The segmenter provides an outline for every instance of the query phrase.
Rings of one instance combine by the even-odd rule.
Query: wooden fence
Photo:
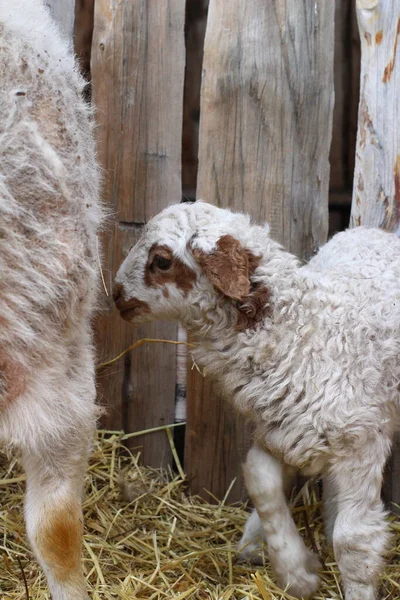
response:
[[[355,158],[360,72],[360,49],[354,1],[270,0],[85,0],[47,0],[68,36],[72,36],[85,73],[92,76],[91,96],[97,109],[99,155],[104,171],[104,197],[114,217],[104,237],[104,276],[109,291],[118,266],[146,222],[155,213],[183,196],[199,196],[210,202],[249,212],[257,220],[270,222],[273,236],[301,258],[309,258],[327,238],[330,212],[330,232],[347,227],[355,166],[352,224],[369,223],[394,230],[399,221],[400,185],[399,103],[394,101],[400,66],[396,65],[400,10],[396,0],[357,0],[362,46],[362,88],[359,118],[356,165]],[[249,431],[233,413],[212,382],[188,366],[185,465],[192,491],[203,493],[205,488],[221,499],[234,478],[238,478],[230,493],[231,502],[243,496],[239,465],[248,444]],[[172,345],[144,345],[101,372],[98,380],[99,400],[109,409],[103,423],[107,428],[138,431],[174,423],[176,390],[176,350]],[[114,313],[111,298],[105,296],[103,310],[96,327],[100,361],[114,357],[140,337],[177,339],[177,326],[163,323],[130,327]],[[164,431],[134,438],[147,465],[172,464],[171,449]],[[389,492],[397,501],[400,494],[389,473]],[[390,132],[383,115],[390,115]]]

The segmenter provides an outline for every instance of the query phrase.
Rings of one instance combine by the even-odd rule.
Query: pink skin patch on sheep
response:
[[[238,411],[255,422],[254,447],[250,450],[244,469],[247,488],[256,509],[246,525],[240,545],[240,557],[257,563],[260,559],[260,539],[267,543],[269,558],[279,585],[295,597],[310,598],[318,588],[318,563],[297,532],[285,498],[285,488],[296,469],[307,475],[322,475],[324,482],[324,512],[327,536],[332,541],[343,584],[346,600],[376,600],[384,553],[389,540],[381,498],[382,475],[395,429],[400,426],[400,241],[395,235],[361,227],[335,235],[305,266],[269,237],[269,227],[253,224],[249,217],[201,202],[171,206],[149,221],[138,244],[131,250],[116,275],[115,299],[122,316],[136,323],[161,319],[179,320],[196,344],[193,354],[196,362],[220,383]]]

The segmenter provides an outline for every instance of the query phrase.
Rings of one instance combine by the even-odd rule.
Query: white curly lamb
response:
[[[0,442],[20,452],[27,477],[26,512],[27,531],[33,548],[46,574],[54,600],[87,600],[80,559],[82,527],[81,495],[90,442],[96,421],[94,373],[90,317],[96,297],[98,265],[96,249],[96,232],[101,220],[99,197],[99,173],[95,156],[92,116],[81,95],[85,83],[79,75],[67,42],[62,39],[48,12],[39,0],[0,0],[0,382]]]
[[[115,300],[122,317],[136,323],[166,318],[180,321],[197,343],[194,358],[208,373],[218,379],[237,409],[255,423],[255,438],[244,468],[247,488],[257,510],[249,518],[241,544],[243,557],[256,559],[260,536],[267,541],[269,558],[280,586],[296,597],[309,597],[318,589],[318,562],[305,546],[296,529],[286,503],[284,491],[285,478],[296,468],[307,474],[322,474],[324,480],[326,524],[341,572],[346,600],[375,600],[388,536],[381,499],[382,473],[400,417],[400,239],[379,230],[359,228],[335,235],[305,267],[268,236],[268,228],[251,224],[249,217],[200,202],[171,206],[150,221],[137,245],[131,250],[116,276]]]

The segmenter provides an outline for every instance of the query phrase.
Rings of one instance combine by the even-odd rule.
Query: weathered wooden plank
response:
[[[363,225],[379,227],[400,234],[400,103],[398,97],[400,82],[400,49],[399,45],[400,27],[400,3],[395,0],[357,0],[357,15],[361,41],[361,83],[355,168],[351,220],[351,226]],[[400,436],[396,438],[395,448],[387,469],[384,493],[386,500],[400,504],[400,487],[399,483],[400,463]]]
[[[155,213],[181,197],[181,145],[184,62],[184,0],[167,0],[163,2],[96,0],[91,64],[94,103],[97,109],[99,154],[105,173],[104,196],[117,221],[113,234],[106,234],[104,244],[104,273],[109,288],[122,257],[144,223]],[[137,351],[109,369],[99,379],[99,394],[109,408],[108,426],[123,426],[129,431],[162,424],[173,419],[175,387],[175,347],[153,345]],[[144,336],[176,338],[176,326],[172,324],[135,327],[122,322],[113,310],[112,301],[109,297],[105,300],[104,315],[98,320],[98,339],[101,353],[114,356],[138,338]],[[169,463],[170,452],[165,434],[147,436],[141,440],[144,463],[157,465]]]
[[[350,37],[350,53],[346,60],[351,64],[350,93],[350,105],[347,112],[349,121],[348,126],[348,154],[347,159],[350,184],[352,190],[355,165],[357,131],[358,113],[358,109],[360,93],[360,82],[361,52],[360,39],[357,21],[356,7],[354,0],[350,4],[350,29],[349,33]]]
[[[262,0],[253,0],[245,3],[235,0],[228,4],[210,1],[204,56],[200,135],[200,156],[198,194],[215,203],[250,212],[259,220],[267,220],[272,228],[272,234],[298,255],[311,255],[326,237],[329,164],[327,159],[331,137],[331,116],[333,104],[333,45],[334,3],[314,3],[292,0],[266,3]]]
[[[58,23],[64,34],[68,39],[72,41],[72,37],[74,25],[75,0],[45,0],[45,5],[49,7],[52,14],[56,22]]]
[[[398,92],[400,85],[400,47],[399,43],[400,29],[400,3],[396,0],[357,0],[357,13],[361,42],[361,81],[355,170],[351,221],[352,225],[378,226],[391,231],[399,231],[400,195],[400,104],[398,100]]]
[[[201,106],[198,196],[210,202],[251,213],[256,220],[270,222],[273,236],[301,257],[310,256],[326,238],[328,222],[329,151],[332,124],[333,92],[334,3],[287,0],[276,2],[232,0],[228,3],[211,0],[205,41]],[[219,497],[228,488],[234,472],[239,476],[239,465],[246,442],[245,429],[208,380],[202,381],[199,375],[192,374],[189,387],[186,461],[189,478],[196,477],[195,490],[208,489]],[[231,496],[232,501],[240,496],[241,487],[239,483]],[[207,427],[201,420],[207,415]]]
[[[248,449],[251,432],[251,428],[243,424],[241,417],[235,413],[214,382],[207,377],[203,378],[194,367],[188,370],[188,392],[185,461],[185,469],[188,475],[191,493],[200,495],[209,500],[213,500],[208,492],[218,499],[223,499],[229,487],[233,483],[230,493],[227,499],[231,503],[245,497],[245,491],[240,466]]]
[[[74,48],[80,62],[82,71],[87,78],[90,79],[90,64],[92,40],[94,23],[94,10],[95,0],[75,0],[75,19],[73,35],[74,44]]]
[[[345,125],[347,120],[346,109],[348,108],[349,92],[349,82],[351,70],[351,65],[346,53],[349,46],[348,35],[348,23],[350,16],[350,4],[353,0],[336,0],[335,5],[334,59],[334,86],[335,98],[333,116],[332,141],[330,151],[330,189],[336,191],[344,189],[346,184],[346,162],[348,129]]]

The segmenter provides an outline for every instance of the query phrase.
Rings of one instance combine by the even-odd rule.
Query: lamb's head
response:
[[[256,228],[265,240],[267,229],[253,226],[247,216],[198,201],[194,203],[184,203],[171,206],[155,217],[147,224],[139,241],[131,250],[118,271],[115,282],[114,299],[123,319],[138,323],[160,319],[181,321],[187,326],[206,327],[218,318],[230,323],[238,329],[244,329],[262,320],[268,310],[268,289],[260,283],[255,271],[261,261],[260,244],[250,233]]]

